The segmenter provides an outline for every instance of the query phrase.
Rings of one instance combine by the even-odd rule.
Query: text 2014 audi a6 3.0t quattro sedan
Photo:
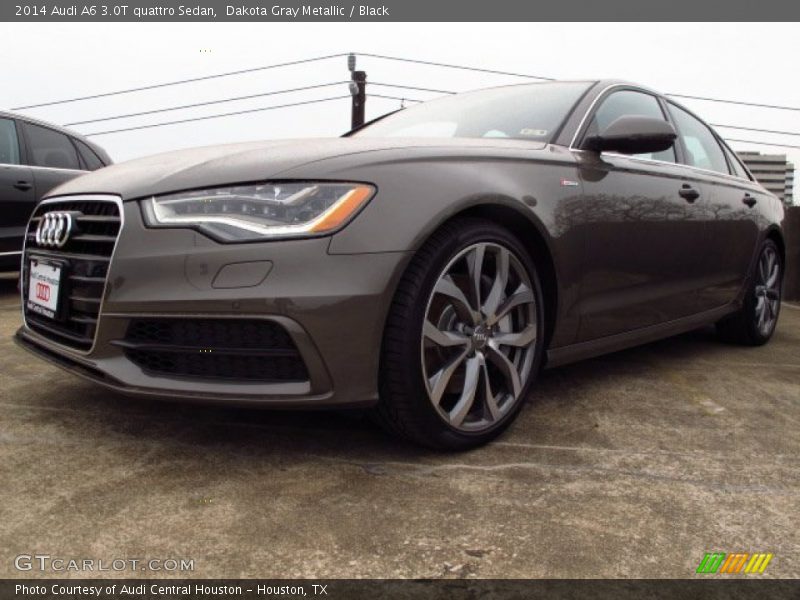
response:
[[[782,203],[758,184],[719,136],[688,110],[656,93],[628,83],[599,81],[528,84],[464,93],[399,111],[337,139],[246,143],[173,152],[112,166],[60,186],[39,206],[29,224],[23,263],[23,326],[16,336],[20,344],[45,359],[106,386],[132,394],[281,407],[367,407],[391,431],[428,446],[461,450],[490,440],[510,424],[526,398],[535,397],[534,381],[542,365],[555,366],[715,323],[724,339],[752,345],[764,344],[773,333],[779,313],[784,260]]]

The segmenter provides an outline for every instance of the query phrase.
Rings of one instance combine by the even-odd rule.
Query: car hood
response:
[[[298,167],[333,158],[351,157],[354,166],[369,160],[366,155],[380,152],[384,160],[386,153],[397,153],[405,159],[417,152],[421,158],[439,158],[443,156],[471,156],[501,153],[528,154],[543,150],[547,144],[519,140],[497,139],[431,139],[346,137],[332,138],[252,142],[194,148],[154,155],[110,166],[70,181],[52,190],[47,197],[80,194],[114,194],[128,200],[191,189],[280,178],[281,174]],[[325,179],[325,169],[321,167],[318,177]]]

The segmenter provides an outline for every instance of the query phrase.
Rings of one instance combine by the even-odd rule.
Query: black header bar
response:
[[[540,22],[568,21],[627,22],[658,21],[693,22],[743,22],[800,21],[800,3],[783,0],[725,0],[672,0],[668,2],[648,0],[466,0],[374,0],[305,2],[301,0],[244,1],[220,0],[187,0],[183,1],[121,0],[114,2],[99,2],[67,0],[4,0],[0,5],[0,21],[53,22],[156,22],[163,21],[186,22],[339,22],[352,21],[375,22]],[[609,40],[617,47],[624,47],[619,40]]]

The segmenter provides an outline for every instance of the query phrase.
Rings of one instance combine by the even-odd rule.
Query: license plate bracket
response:
[[[28,260],[28,288],[26,302],[26,307],[28,311],[55,321],[63,321],[64,314],[62,298],[64,294],[68,265],[66,261],[35,256],[31,256]]]

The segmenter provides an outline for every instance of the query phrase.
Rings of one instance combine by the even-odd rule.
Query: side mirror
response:
[[[586,138],[583,145],[583,149],[598,152],[611,151],[626,154],[654,153],[669,149],[674,143],[678,135],[671,124],[660,119],[640,116],[622,116],[613,121],[600,133]]]

